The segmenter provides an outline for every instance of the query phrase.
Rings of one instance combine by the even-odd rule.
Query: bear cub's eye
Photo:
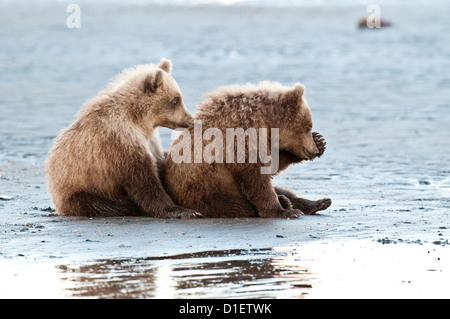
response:
[[[175,97],[172,101],[172,105],[176,106],[177,105],[178,105],[180,100],[179,97]]]

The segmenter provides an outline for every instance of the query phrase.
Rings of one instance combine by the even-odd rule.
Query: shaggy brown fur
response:
[[[214,162],[209,164],[204,162],[196,163],[191,159],[191,163],[175,163],[173,159],[174,145],[180,143],[190,143],[191,152],[193,156],[194,137],[189,140],[181,136],[174,143],[166,160],[165,185],[167,191],[174,201],[181,206],[197,210],[205,217],[274,217],[295,218],[304,214],[313,214],[332,205],[330,198],[313,201],[297,197],[294,193],[288,190],[272,186],[271,181],[272,176],[268,174],[261,174],[260,168],[265,165],[258,159],[257,163],[248,163],[249,150],[246,142],[246,163],[227,163],[224,144],[223,163]],[[323,154],[326,145],[320,134],[311,132],[312,124],[311,114],[304,98],[304,86],[298,83],[292,88],[283,86],[277,83],[264,82],[257,85],[248,84],[243,86],[235,85],[221,88],[207,95],[205,101],[201,104],[194,118],[202,121],[202,129],[219,128],[225,141],[226,128],[257,128],[279,128],[279,169],[277,173],[292,164],[312,159]],[[203,139],[203,150],[210,141]],[[189,129],[192,137],[194,129],[191,125]],[[270,138],[268,138],[268,147],[270,150]]]
[[[169,60],[163,59],[157,64],[146,64],[125,70],[112,81],[107,88],[92,99],[80,110],[78,118],[71,126],[60,133],[49,153],[46,165],[49,188],[58,213],[65,215],[92,216],[147,215],[157,217],[187,217],[200,216],[197,212],[175,205],[162,186],[163,162],[165,157],[161,149],[157,127],[162,126],[171,128],[185,127],[191,124],[192,119],[183,102],[181,92],[175,80],[170,76],[171,64]]]

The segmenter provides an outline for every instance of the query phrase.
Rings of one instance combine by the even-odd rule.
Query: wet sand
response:
[[[368,213],[371,209],[362,207],[356,213],[339,208],[320,216],[306,216],[297,220],[245,219],[158,220],[150,218],[135,218],[89,219],[54,216],[45,212],[11,213],[7,223],[2,226],[1,282],[0,297],[5,298],[320,298],[448,298],[450,250],[448,244],[448,230],[444,222],[432,223],[433,216],[404,216],[405,212],[392,212],[369,218]]]
[[[6,195],[0,202],[0,297],[207,298],[405,298],[449,298],[449,281],[450,141],[449,40],[446,6],[383,6],[383,13],[396,24],[387,30],[358,30],[356,23],[366,8],[356,6],[291,8],[190,6],[186,7],[157,6],[136,4],[128,6],[82,3],[82,28],[70,31],[65,25],[65,3],[43,2],[39,5],[5,3],[0,11],[2,46],[0,50],[0,195]],[[333,205],[319,216],[305,216],[297,220],[245,219],[158,220],[150,218],[74,218],[55,215],[45,179],[44,159],[58,131],[70,124],[81,105],[124,67],[150,61],[159,61],[163,55],[173,60],[175,76],[193,113],[204,92],[224,84],[274,80],[290,85],[298,81],[305,84],[316,130],[327,139],[327,150],[322,158],[290,168],[274,179],[274,184],[290,188],[300,195],[312,199],[330,197]],[[160,129],[165,149],[170,145],[171,130]]]
[[[369,240],[313,241],[291,244],[283,240],[269,248],[252,248],[251,239],[244,239],[245,245],[234,243],[233,247],[248,247],[239,249],[223,249],[203,251],[198,247],[191,253],[192,247],[182,248],[183,253],[171,255],[165,253],[158,255],[153,251],[139,254],[146,257],[131,257],[133,248],[124,244],[111,248],[116,252],[113,258],[84,259],[71,253],[71,261],[58,255],[35,259],[25,256],[0,260],[2,288],[0,294],[1,298],[161,298],[165,299],[196,298],[274,298],[278,299],[313,298],[448,298],[449,266],[448,246],[425,243],[406,244],[384,239],[376,242]],[[102,255],[94,244],[95,240],[89,240],[91,254]],[[78,251],[83,244],[79,242],[76,246]],[[116,257],[122,254],[128,257]],[[281,239],[280,234],[274,237]]]

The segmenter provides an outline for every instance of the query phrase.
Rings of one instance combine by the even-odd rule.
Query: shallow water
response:
[[[86,263],[58,264],[57,260],[52,262],[0,261],[2,267],[0,297],[49,298],[246,298],[446,298],[450,297],[447,287],[450,282],[450,254],[444,245],[422,244],[423,245],[388,242],[353,241],[349,242],[326,242],[289,246],[282,246],[264,249],[244,249],[205,251],[168,256],[137,258],[102,259]],[[389,262],[378,263],[388,258]]]
[[[295,258],[294,254],[277,249],[247,249],[242,250],[208,251],[163,257],[155,257],[131,259],[116,259],[100,260],[93,264],[78,266],[74,270],[73,266],[63,266],[57,267],[63,271],[62,281],[75,281],[65,292],[74,297],[127,298],[230,298],[291,298],[300,297],[312,287],[310,281],[314,276],[302,264],[300,258]]]
[[[352,295],[356,290],[367,296],[420,296],[419,291],[426,288],[426,295],[446,296],[439,287],[449,280],[444,268],[432,266],[432,272],[421,268],[430,255],[418,243],[448,243],[450,224],[450,128],[450,39],[448,14],[450,5],[447,1],[421,2],[379,1],[383,18],[392,22],[394,27],[377,30],[359,30],[356,26],[360,17],[366,14],[366,1],[314,1],[312,6],[300,1],[283,1],[280,7],[266,1],[249,1],[236,6],[200,5],[198,0],[182,1],[182,5],[169,5],[164,1],[95,2],[78,0],[82,11],[81,29],[67,29],[66,2],[49,0],[29,3],[25,1],[4,1],[0,4],[0,195],[10,196],[12,200],[0,200],[0,261],[10,284],[2,294],[39,296],[39,287],[46,286],[34,273],[47,274],[54,285],[48,296],[113,296],[156,297],[160,296],[257,297],[299,297]],[[184,94],[186,104],[193,113],[204,93],[220,85],[271,80],[292,86],[297,81],[305,84],[315,127],[327,139],[327,150],[322,158],[292,167],[274,179],[274,184],[285,186],[308,198],[331,197],[334,204],[321,216],[307,216],[297,221],[235,220],[226,221],[168,222],[135,219],[106,221],[46,216],[53,207],[45,179],[44,160],[58,131],[70,124],[81,105],[105,86],[108,80],[123,69],[136,64],[160,60],[164,56],[173,60],[173,74]],[[359,277],[343,271],[341,283],[337,272],[319,266],[342,262],[343,270],[353,261],[341,256],[369,256],[354,243],[342,249],[320,242],[315,248],[319,254],[299,249],[299,245],[318,241],[371,239],[415,243],[414,245],[378,245],[373,253],[378,259],[362,258],[367,262],[350,267]],[[169,147],[171,130],[160,129],[164,149]],[[448,246],[432,245],[444,253],[448,255]],[[167,289],[159,290],[158,282],[170,283]],[[343,289],[343,282],[352,284],[354,289]],[[410,270],[410,276],[402,277],[402,269]],[[389,274],[397,274],[400,279],[392,281]],[[403,252],[412,258],[399,259]],[[335,251],[346,252],[338,258]]]

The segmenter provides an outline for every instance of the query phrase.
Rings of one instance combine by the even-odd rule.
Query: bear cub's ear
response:
[[[162,58],[158,65],[159,68],[165,71],[170,74],[172,70],[172,62],[169,60],[165,58]]]
[[[293,89],[288,91],[285,96],[285,101],[286,105],[291,106],[300,106],[304,95],[305,89],[304,85],[300,84],[301,83],[296,83],[293,88]]]
[[[143,91],[146,93],[151,93],[155,92],[158,87],[162,85],[163,81],[163,73],[161,70],[157,70],[156,72],[146,75],[143,81]]]

